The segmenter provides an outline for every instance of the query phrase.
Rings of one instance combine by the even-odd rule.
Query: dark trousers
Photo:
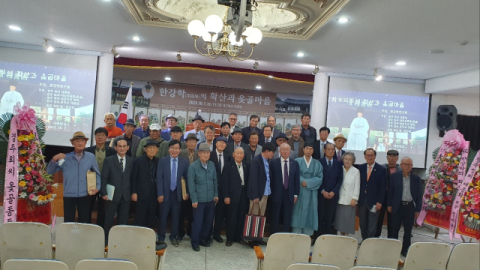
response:
[[[78,223],[88,223],[89,219],[89,211],[90,199],[88,195],[83,197],[63,197],[64,207],[63,205],[64,213],[64,222],[75,222],[76,213],[78,210]]]
[[[242,189],[240,197],[240,201],[237,203],[232,203],[231,201],[230,207],[230,211],[229,216],[227,222],[227,227],[226,231],[227,237],[227,241],[233,241],[238,242],[242,240],[244,224],[249,205],[249,201],[246,195],[246,188],[242,186]]]
[[[136,203],[136,212],[134,220],[134,224],[137,226],[148,227],[152,226],[153,221],[156,214],[157,205],[158,203],[157,199],[153,193],[149,198],[142,199],[138,199]]]
[[[415,210],[414,205],[413,207],[413,202],[402,202],[399,207],[396,213],[392,213],[393,227],[394,225],[392,238],[398,239],[399,231],[403,222],[404,232],[402,249],[401,253],[406,254],[411,244],[411,236],[414,222]]]
[[[291,232],[291,218],[292,214],[293,202],[291,202],[289,197],[288,190],[284,189],[282,196],[282,200],[278,202],[273,202],[273,219],[271,223],[271,228],[272,234],[279,232]],[[283,227],[282,230],[279,230],[280,216],[283,213],[283,219],[282,223]]]
[[[230,207],[224,203],[224,198],[219,198],[219,199],[215,206],[215,215],[214,220],[213,235],[216,236],[220,236],[221,234],[222,226],[224,219],[226,224],[228,215],[227,211],[228,211]]]
[[[108,234],[110,230],[114,223],[115,213],[117,213],[117,225],[126,225],[128,220],[128,215],[130,203],[130,198],[126,198],[122,197],[119,201],[104,201],[105,207],[105,225],[104,223],[105,238],[108,239]]]
[[[181,202],[181,211],[179,216],[178,231],[178,238],[183,238],[186,234],[191,236],[192,224],[193,220],[192,203],[190,198]],[[185,230],[185,228],[184,221],[186,217],[187,219],[187,230]]]
[[[192,246],[198,246],[201,240],[207,240],[208,235],[212,226],[215,209],[215,204],[213,200],[209,202],[203,203],[199,202],[197,208],[193,208],[193,218],[191,238],[191,242]]]
[[[160,205],[160,225],[159,236],[158,234],[159,239],[158,240],[163,242],[165,240],[165,236],[167,228],[167,222],[169,213],[171,212],[171,220],[172,218],[171,229],[169,239],[172,240],[176,239],[178,235],[178,225],[181,206],[181,202],[178,199],[177,192],[177,188],[173,191],[169,190],[169,200],[167,201],[164,200]]]
[[[388,238],[392,238],[393,228],[393,223],[391,215],[392,214],[387,211],[387,198],[385,198],[385,200],[380,211],[379,212],[379,217],[377,223],[377,227],[375,235],[375,237],[380,237],[383,228],[383,224],[385,213],[387,216],[387,236]]]
[[[335,196],[331,199],[327,199],[319,192],[318,205],[318,230],[316,236],[327,234],[335,234],[334,231],[333,224],[335,220],[335,215],[338,202],[338,196]]]
[[[92,214],[96,201],[97,203],[97,219],[96,224],[102,227],[103,228],[104,227],[105,217],[105,207],[104,200],[96,194],[97,195],[87,196],[90,198],[89,215],[89,219],[88,223],[92,223]]]
[[[359,215],[360,227],[362,238],[363,240],[374,237],[376,232],[377,227],[377,223],[379,215],[379,211],[371,212],[370,213],[371,208],[368,207],[366,201],[363,205],[359,205]]]

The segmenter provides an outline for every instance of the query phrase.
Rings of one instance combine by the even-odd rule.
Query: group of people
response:
[[[388,217],[388,237],[397,238],[402,222],[405,230],[402,253],[406,254],[414,221],[421,209],[422,187],[420,178],[412,173],[412,160],[406,156],[397,165],[399,153],[393,149],[387,152],[387,164],[381,165],[375,162],[377,153],[372,147],[364,150],[365,164],[354,167],[356,157],[353,152],[345,152],[342,148],[348,140],[341,134],[336,135],[331,143],[328,139],[330,128],[321,127],[318,141],[316,129],[310,125],[310,114],[304,114],[301,118],[302,125],[293,125],[291,139],[276,128],[275,116],[268,117],[267,125],[260,129],[258,115],[251,115],[249,126],[241,129],[236,126],[237,114],[231,113],[227,122],[221,123],[220,136],[215,137],[215,128],[208,125],[202,128],[205,121],[198,113],[192,121],[194,129],[184,133],[173,115],[166,116],[167,129],[162,131],[159,124],[150,124],[148,116],[142,115],[138,129],[132,119],[126,121],[122,135],[115,126],[115,116],[109,112],[105,116],[106,126],[95,129],[95,146],[85,147],[88,139],[80,130],[70,139],[75,151],[67,154],[60,153],[53,157],[47,168],[50,175],[62,169],[64,180],[64,210],[65,222],[73,222],[78,211],[78,222],[90,222],[94,203],[98,201],[97,223],[104,228],[106,237],[116,218],[118,224],[127,224],[131,201],[136,202],[134,225],[149,227],[157,215],[160,222],[157,235],[159,243],[165,241],[168,219],[171,215],[170,242],[175,247],[186,235],[190,235],[192,250],[199,251],[199,246],[210,246],[213,240],[222,244],[222,225],[226,223],[226,247],[235,243],[247,245],[267,244],[263,242],[245,242],[242,238],[246,214],[267,216],[271,234],[278,232],[294,232],[312,236],[312,241],[322,234],[355,234],[356,208],[358,209],[362,239],[380,236],[385,212]],[[96,174],[96,187],[87,188],[87,170]]]

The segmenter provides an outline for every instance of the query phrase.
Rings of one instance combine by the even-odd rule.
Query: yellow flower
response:
[[[467,199],[465,202],[465,205],[469,204],[469,201]]]
[[[438,194],[436,192],[434,195],[434,198],[438,198]]]
[[[448,153],[448,156],[451,157],[452,155],[452,153]]]
[[[29,172],[33,169],[30,167],[26,167],[26,171]]]
[[[18,137],[18,141],[24,141],[25,140],[25,136],[23,135],[19,135]]]
[[[53,195],[49,194],[46,196],[48,200],[50,200],[52,196]]]
[[[478,214],[474,214],[474,216],[473,216],[475,219],[479,219],[480,217]]]
[[[20,150],[19,153],[22,154],[22,155],[27,153],[27,150]]]
[[[31,140],[35,139],[35,136],[32,132],[31,134],[27,136],[29,140]]]
[[[459,164],[459,161],[455,161],[455,164]]]
[[[472,212],[470,212],[470,216],[472,216],[473,218],[474,214],[473,212]]]
[[[23,186],[22,187],[26,186],[26,182],[24,181],[20,181],[19,184],[19,186]]]

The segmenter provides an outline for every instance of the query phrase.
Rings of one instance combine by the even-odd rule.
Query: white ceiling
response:
[[[479,0],[450,1],[444,0],[352,0],[334,17],[347,16],[351,21],[343,26],[333,19],[306,41],[265,38],[256,48],[254,56],[260,59],[260,70],[300,73],[311,73],[314,64],[319,64],[322,71],[329,72],[363,74],[372,74],[374,68],[378,68],[381,75],[401,78],[426,79],[479,68]],[[42,45],[44,37],[53,40],[50,45],[67,48],[105,52],[110,51],[112,45],[124,44],[123,48],[118,49],[122,56],[127,57],[171,61],[175,61],[176,51],[181,49],[184,62],[239,68],[251,68],[253,61],[231,63],[224,59],[211,60],[198,55],[193,48],[193,41],[186,30],[154,27],[137,25],[122,5],[120,0],[84,0],[80,1],[48,0],[30,2],[19,0],[0,0],[0,41]],[[16,32],[9,30],[8,25],[19,25],[24,31]],[[430,49],[441,49],[446,52],[442,54],[428,54]],[[406,60],[407,65],[403,67],[394,66],[397,60]],[[305,52],[306,56],[300,59],[294,55],[299,51]],[[142,41],[135,42],[130,39],[135,35],[141,36]],[[464,47],[458,44],[462,41],[469,41]]]

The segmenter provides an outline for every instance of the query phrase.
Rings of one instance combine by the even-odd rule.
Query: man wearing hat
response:
[[[191,164],[188,169],[188,180],[189,194],[192,202],[193,214],[193,218],[191,238],[192,249],[195,251],[200,251],[199,245],[208,247],[211,245],[206,241],[210,238],[209,234],[213,221],[215,205],[218,201],[218,191],[217,174],[215,166],[213,162],[209,160],[210,156],[210,147],[205,143],[201,143],[198,149],[199,159]]]
[[[283,143],[287,143],[288,138],[287,138],[285,133],[280,133],[280,135],[276,138],[275,143],[276,141],[276,150],[274,154],[274,158],[280,158],[281,154],[280,153],[280,147]],[[297,153],[293,150],[290,149],[290,153],[289,157],[292,159],[296,159],[297,157]]]
[[[136,202],[136,212],[134,220],[134,225],[146,227],[151,225],[156,214],[157,203],[157,196],[156,177],[158,162],[159,159],[156,156],[160,146],[156,140],[148,140],[142,147],[144,150],[144,154],[136,157],[133,164],[131,179],[131,200]]]
[[[206,121],[197,113],[193,119],[192,118],[193,127],[195,128],[189,131],[185,132],[184,137],[185,140],[189,134],[195,134],[198,139],[200,143],[206,141],[204,131],[201,130],[202,126],[202,124]]]
[[[165,141],[165,140],[161,143],[160,144],[160,148],[159,150],[160,154],[160,158],[164,157],[169,155],[169,142],[175,140],[179,141],[181,146],[181,149],[186,149],[186,143],[180,140],[183,139],[183,134],[182,129],[178,126],[176,126],[171,128],[170,133],[171,140],[169,141]]]
[[[14,114],[14,106],[19,102],[22,107],[24,103],[24,100],[22,96],[19,92],[16,91],[17,85],[17,81],[15,80],[10,80],[9,83],[9,89],[10,91],[5,92],[1,100],[0,115],[5,113],[9,113]]]
[[[136,154],[136,158],[144,154],[146,152],[145,151],[144,147],[149,140],[153,140],[158,143],[159,146],[164,140],[164,139],[160,137],[160,133],[161,129],[160,125],[156,123],[154,123],[150,125],[150,136],[146,137],[142,139],[141,140],[138,146]],[[160,151],[157,151],[156,156],[158,158],[160,158]]]
[[[178,120],[174,115],[170,114],[165,118],[165,124],[166,122],[167,129],[161,131],[161,135],[162,139],[168,141],[172,140],[171,135],[170,137],[170,132],[172,128],[178,125]],[[181,141],[184,141],[184,139],[182,136]]]
[[[386,186],[388,195],[388,189],[390,181],[391,175],[396,172],[402,171],[402,169],[398,163],[399,156],[399,152],[396,150],[389,150],[387,153],[387,163],[382,165],[385,167],[387,184]],[[385,213],[387,214],[387,234],[388,238],[392,238],[393,229],[393,224],[392,217],[390,212],[386,211],[387,207],[387,202],[388,196],[385,196],[385,199],[379,214],[377,225],[377,229],[374,237],[380,237],[382,231]]]
[[[347,141],[343,134],[339,133],[341,134],[336,135],[333,140],[335,145],[335,158],[339,161],[343,160],[341,158],[345,152],[346,151],[342,150],[344,146]]]
[[[226,152],[230,154],[231,155],[238,147],[242,147],[244,150],[244,161],[250,163],[251,159],[250,148],[247,144],[242,141],[243,137],[243,133],[241,128],[235,128],[231,134],[233,139],[233,142],[227,143]]]
[[[136,128],[133,132],[133,134],[137,136],[141,139],[150,136],[150,130],[149,128],[150,120],[148,116],[149,115],[141,114],[139,118],[140,127]]]
[[[63,174],[64,196],[63,200],[64,216],[64,222],[75,222],[76,211],[78,211],[78,223],[88,223],[90,199],[88,195],[95,195],[101,189],[101,176],[95,156],[91,153],[84,151],[88,139],[82,131],[76,131],[70,140],[73,147],[74,151],[66,154],[60,153],[54,156],[47,166],[47,173],[53,174],[61,170]],[[96,188],[87,190],[87,171],[92,171],[96,173]]]
[[[106,157],[112,156],[116,154],[115,148],[109,147],[106,143],[108,136],[108,132],[104,127],[99,127],[94,131],[96,145],[86,148],[84,151],[92,153],[95,157],[101,174],[103,169],[103,164]],[[91,223],[91,217],[96,201],[98,201],[97,223],[95,223],[103,228],[105,217],[105,213],[104,202],[101,198],[97,198],[101,194],[98,194],[90,196],[89,217],[89,223]]]
[[[304,153],[303,151],[305,142],[301,136],[301,126],[297,124],[296,124],[292,126],[292,136],[287,142],[290,146],[293,151],[297,154],[297,157],[303,157]],[[313,147],[313,143],[311,143],[312,145]]]
[[[126,140],[129,147],[129,148],[126,154],[128,156],[134,158],[136,157],[136,153],[141,139],[140,137],[133,134],[133,133],[136,129],[135,128],[136,126],[133,119],[128,119],[124,125],[124,134],[116,137],[111,143],[110,145],[111,147],[116,144],[116,141],[120,139],[124,139]]]

